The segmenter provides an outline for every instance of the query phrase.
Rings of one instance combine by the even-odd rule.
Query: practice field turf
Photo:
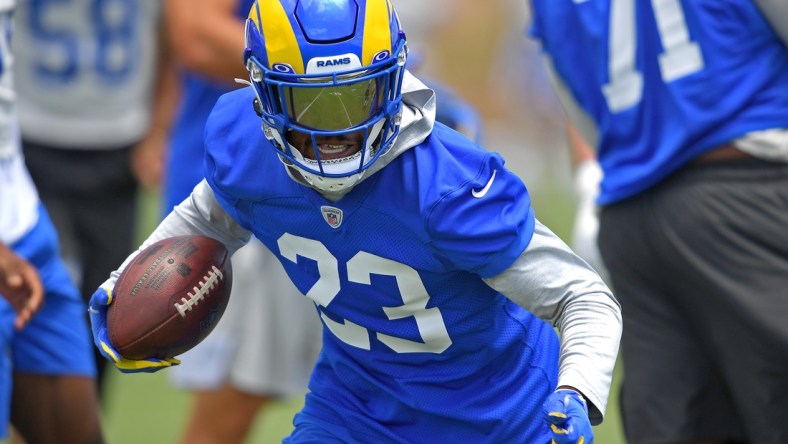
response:
[[[171,443],[178,443],[190,410],[190,395],[171,386],[166,370],[151,374],[135,374],[131,375],[112,372],[105,401],[104,416],[105,435],[108,444]],[[275,403],[261,414],[248,443],[277,443],[292,430],[291,418],[301,406],[302,398]]]

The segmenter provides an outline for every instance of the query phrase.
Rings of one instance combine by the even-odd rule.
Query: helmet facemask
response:
[[[283,63],[273,63],[270,70],[255,54],[254,41],[260,42],[259,31],[252,20],[247,21],[247,38],[246,65],[261,106],[263,131],[276,147],[280,158],[285,165],[296,169],[301,177],[312,186],[322,191],[339,192],[354,186],[363,176],[364,172],[392,145],[398,134],[402,108],[401,87],[407,51],[403,34],[397,42],[393,54],[387,50],[378,52],[371,63],[363,66],[355,54],[350,53],[310,60],[305,74],[295,73],[292,67]]]

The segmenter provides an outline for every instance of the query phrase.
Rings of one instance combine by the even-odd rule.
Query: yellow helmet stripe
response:
[[[286,12],[278,0],[258,0],[248,16],[254,21],[264,38],[269,66],[275,63],[285,63],[291,66],[296,73],[304,74],[304,66],[298,43]]]
[[[362,54],[362,64],[366,65],[371,64],[375,55],[382,50],[394,51],[391,47],[391,21],[393,8],[389,0],[370,0],[366,4],[364,27]]]

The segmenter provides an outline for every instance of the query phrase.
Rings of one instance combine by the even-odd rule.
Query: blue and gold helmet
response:
[[[322,191],[341,191],[355,185],[365,172],[392,144],[398,134],[402,108],[401,87],[407,53],[404,35],[390,0],[257,0],[252,7],[246,25],[246,45],[244,60],[257,95],[257,110],[261,115],[263,129],[267,138],[272,141],[285,165],[292,169],[312,186]],[[332,138],[340,139],[351,135],[361,141],[354,153],[345,152],[325,141]],[[310,141],[314,148],[307,156],[294,146],[292,140],[299,137]]]

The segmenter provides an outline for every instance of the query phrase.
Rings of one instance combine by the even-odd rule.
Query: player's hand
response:
[[[551,444],[593,444],[593,432],[588,413],[588,408],[585,400],[577,391],[566,389],[559,389],[549,396],[543,405],[544,420],[549,424],[552,434]]]
[[[166,162],[165,155],[168,142],[168,132],[157,127],[151,127],[143,139],[132,149],[131,156],[131,166],[133,174],[139,183],[149,190],[157,190],[161,184]]]
[[[113,362],[120,371],[125,373],[154,372],[172,366],[177,365],[181,362],[174,358],[169,358],[163,359],[152,358],[140,360],[133,360],[122,357],[113,347],[110,342],[108,336],[106,323],[107,309],[112,302],[112,291],[101,287],[91,297],[88,310],[89,312],[94,343],[104,357]]]
[[[0,242],[0,294],[10,303],[17,313],[15,326],[18,330],[24,327],[43,303],[44,297],[43,285],[36,268],[5,245]]]
[[[594,159],[582,162],[577,168],[574,180],[578,201],[572,235],[572,248],[575,253],[586,261],[604,278],[607,272],[601,257],[597,242],[599,228],[598,207],[596,202],[599,192],[599,184],[602,177],[602,172],[600,167]]]

